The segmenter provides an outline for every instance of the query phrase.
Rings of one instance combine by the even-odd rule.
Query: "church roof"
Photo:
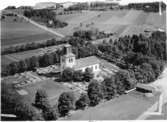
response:
[[[72,53],[68,53],[70,54],[65,54],[64,57],[74,57],[76,55]]]
[[[76,65],[74,67],[76,70],[79,69],[93,65],[101,63],[100,62],[100,60],[95,56],[89,56],[89,57],[77,59],[76,61]]]

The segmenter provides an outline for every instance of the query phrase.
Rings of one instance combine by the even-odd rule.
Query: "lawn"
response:
[[[89,108],[84,111],[79,111],[75,113],[69,117],[65,118],[68,120],[133,120],[135,119],[145,111],[152,105],[154,104],[157,99],[158,96],[156,96],[152,98],[148,98],[141,95],[135,91],[131,93],[126,95],[123,95],[117,98],[114,98],[114,99],[107,102],[102,103],[94,107]]]
[[[39,28],[24,20],[22,19],[21,21],[18,17],[17,19],[19,20],[15,21],[14,22],[12,17],[6,17],[5,20],[1,21],[1,42],[2,46],[6,46],[16,44],[32,42],[38,41],[42,41],[53,38],[56,38],[56,36],[46,31]]]
[[[34,84],[30,86],[25,87],[25,89],[28,93],[28,95],[24,97],[25,100],[29,100],[30,102],[34,102],[35,98],[36,91],[39,89],[41,89],[45,90],[48,95],[50,103],[53,105],[55,105],[56,104],[60,94],[66,91],[70,91],[70,89],[69,89],[61,84],[62,83],[55,82],[51,80],[45,80],[39,83],[35,84]]]
[[[62,92],[69,91],[70,91],[70,89],[60,83],[54,81],[50,79],[42,79],[44,80],[34,83],[30,84],[22,88],[24,90],[29,94],[25,95],[21,95],[23,100],[26,101],[30,101],[28,102],[33,103],[35,99],[35,95],[37,90],[40,89],[41,89],[45,90],[48,95],[50,103],[53,105],[55,105],[57,101],[59,96]],[[20,79],[18,79],[18,77],[13,76],[9,76],[2,80],[2,82],[6,82],[10,84],[14,83],[13,82],[13,81],[17,81],[20,80],[18,81],[24,80],[24,78]],[[31,73],[34,75],[40,78],[42,78],[36,74],[37,73]]]

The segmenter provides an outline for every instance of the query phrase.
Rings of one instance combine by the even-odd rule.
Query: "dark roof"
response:
[[[64,57],[75,57],[75,54],[71,53],[64,55]]]
[[[138,83],[136,86],[136,88],[144,89],[149,91],[153,91],[152,92],[156,90],[152,87],[146,84]]]
[[[76,70],[79,69],[93,65],[101,63],[100,62],[100,60],[95,56],[89,56],[89,57],[77,59],[76,61],[76,65],[74,67]]]

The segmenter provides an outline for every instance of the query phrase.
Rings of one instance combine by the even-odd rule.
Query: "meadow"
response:
[[[140,10],[112,10],[108,11],[85,11],[62,15],[57,15],[56,18],[61,21],[65,21],[69,25],[63,28],[52,29],[55,31],[59,32],[60,34],[67,35],[72,35],[74,31],[75,31],[79,29],[91,29],[93,28],[98,29],[105,32],[111,33],[115,33],[117,37],[123,36],[126,35],[138,34],[143,32],[147,29],[152,30],[156,30],[160,28],[165,30],[166,20],[166,12],[163,12],[161,16],[157,13],[150,12],[148,13],[145,12]],[[6,17],[4,18],[6,19],[1,22],[1,40],[2,47],[17,44],[25,43],[29,42],[42,41],[53,38],[56,38],[56,36],[39,28],[35,26],[23,19],[16,17]]]
[[[136,34],[142,33],[145,31],[143,30],[149,29],[150,31],[159,29],[160,28],[165,30],[166,20],[166,12],[163,11],[162,15],[160,17],[159,13],[155,13],[151,12],[147,13],[143,11],[139,10],[113,10],[109,11],[84,11],[80,13],[75,14],[63,15],[59,15],[58,14],[57,19],[64,21],[66,21],[69,25],[64,28],[57,29],[55,30],[65,35],[70,35],[75,31],[78,29],[87,29],[96,28],[102,31],[108,32],[111,33],[117,33],[115,34],[119,37],[120,36]]]

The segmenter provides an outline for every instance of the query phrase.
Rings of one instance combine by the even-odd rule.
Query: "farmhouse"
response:
[[[79,70],[83,72],[84,72],[86,68],[91,68],[93,73],[96,74],[100,71],[100,62],[98,58],[94,56],[90,56],[85,58],[76,59],[75,53],[74,55],[72,52],[71,45],[67,44],[66,46],[65,44],[65,55],[61,56],[61,70],[62,72],[65,68],[70,67],[68,68],[73,68],[75,70]]]

